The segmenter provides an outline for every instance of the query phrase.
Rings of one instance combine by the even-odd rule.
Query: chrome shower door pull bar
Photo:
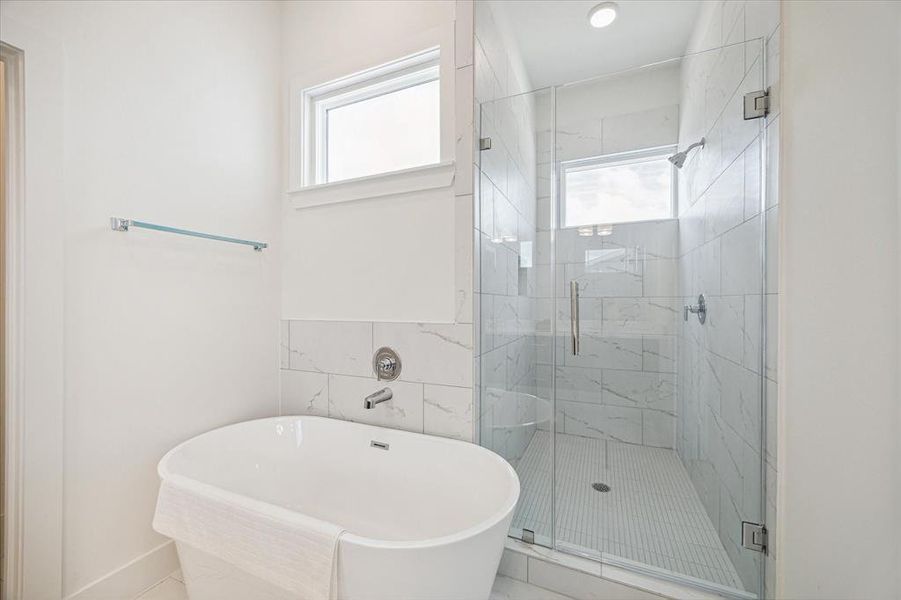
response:
[[[571,333],[572,355],[579,355],[580,349],[580,326],[579,303],[579,283],[573,279],[570,283],[571,315]]]

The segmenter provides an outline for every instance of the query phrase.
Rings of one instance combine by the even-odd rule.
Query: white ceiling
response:
[[[685,53],[701,4],[701,0],[618,0],[618,18],[608,28],[596,29],[588,25],[588,11],[602,0],[489,0],[498,25],[518,45],[533,88],[570,82],[681,56]]]

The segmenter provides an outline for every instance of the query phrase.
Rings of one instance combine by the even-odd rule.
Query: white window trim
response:
[[[304,116],[304,144],[308,151],[303,154],[304,187],[331,183],[327,179],[327,111],[436,80],[440,82],[439,63],[440,53],[437,47],[328,83],[305,90],[303,94]]]
[[[457,77],[455,62],[455,29],[453,21],[371,47],[357,54],[336,54],[316,65],[292,76],[289,88],[286,142],[288,152],[286,168],[286,198],[292,207],[297,210],[320,205],[363,200],[398,194],[452,187],[456,176],[455,161],[456,146],[455,122],[461,109],[456,94]],[[370,73],[381,66],[391,65],[401,57],[415,56],[439,47],[440,97],[440,162],[434,165],[320,185],[305,185],[303,167],[309,149],[304,147],[304,117],[303,94],[305,90],[322,87],[322,82],[346,82],[348,73]]]
[[[559,221],[562,229],[576,229],[590,224],[574,225],[566,225],[566,175],[570,172],[602,166],[613,166],[661,159],[677,152],[677,145],[673,144],[617,153],[563,161],[560,164],[558,185],[560,190]],[[678,187],[677,170],[675,166],[671,164],[672,174],[672,181],[669,216],[663,217],[632,221],[594,223],[590,225],[602,224],[607,225],[644,223],[672,219],[678,214]]]

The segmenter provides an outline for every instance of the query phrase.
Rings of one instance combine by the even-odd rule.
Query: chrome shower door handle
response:
[[[580,349],[580,326],[579,303],[579,283],[573,279],[570,283],[571,315],[571,333],[572,355],[579,355]]]

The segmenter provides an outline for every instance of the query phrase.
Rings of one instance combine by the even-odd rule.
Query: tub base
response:
[[[242,570],[214,556],[183,543],[176,543],[177,550],[188,594],[189,600],[298,600],[297,595]]]

